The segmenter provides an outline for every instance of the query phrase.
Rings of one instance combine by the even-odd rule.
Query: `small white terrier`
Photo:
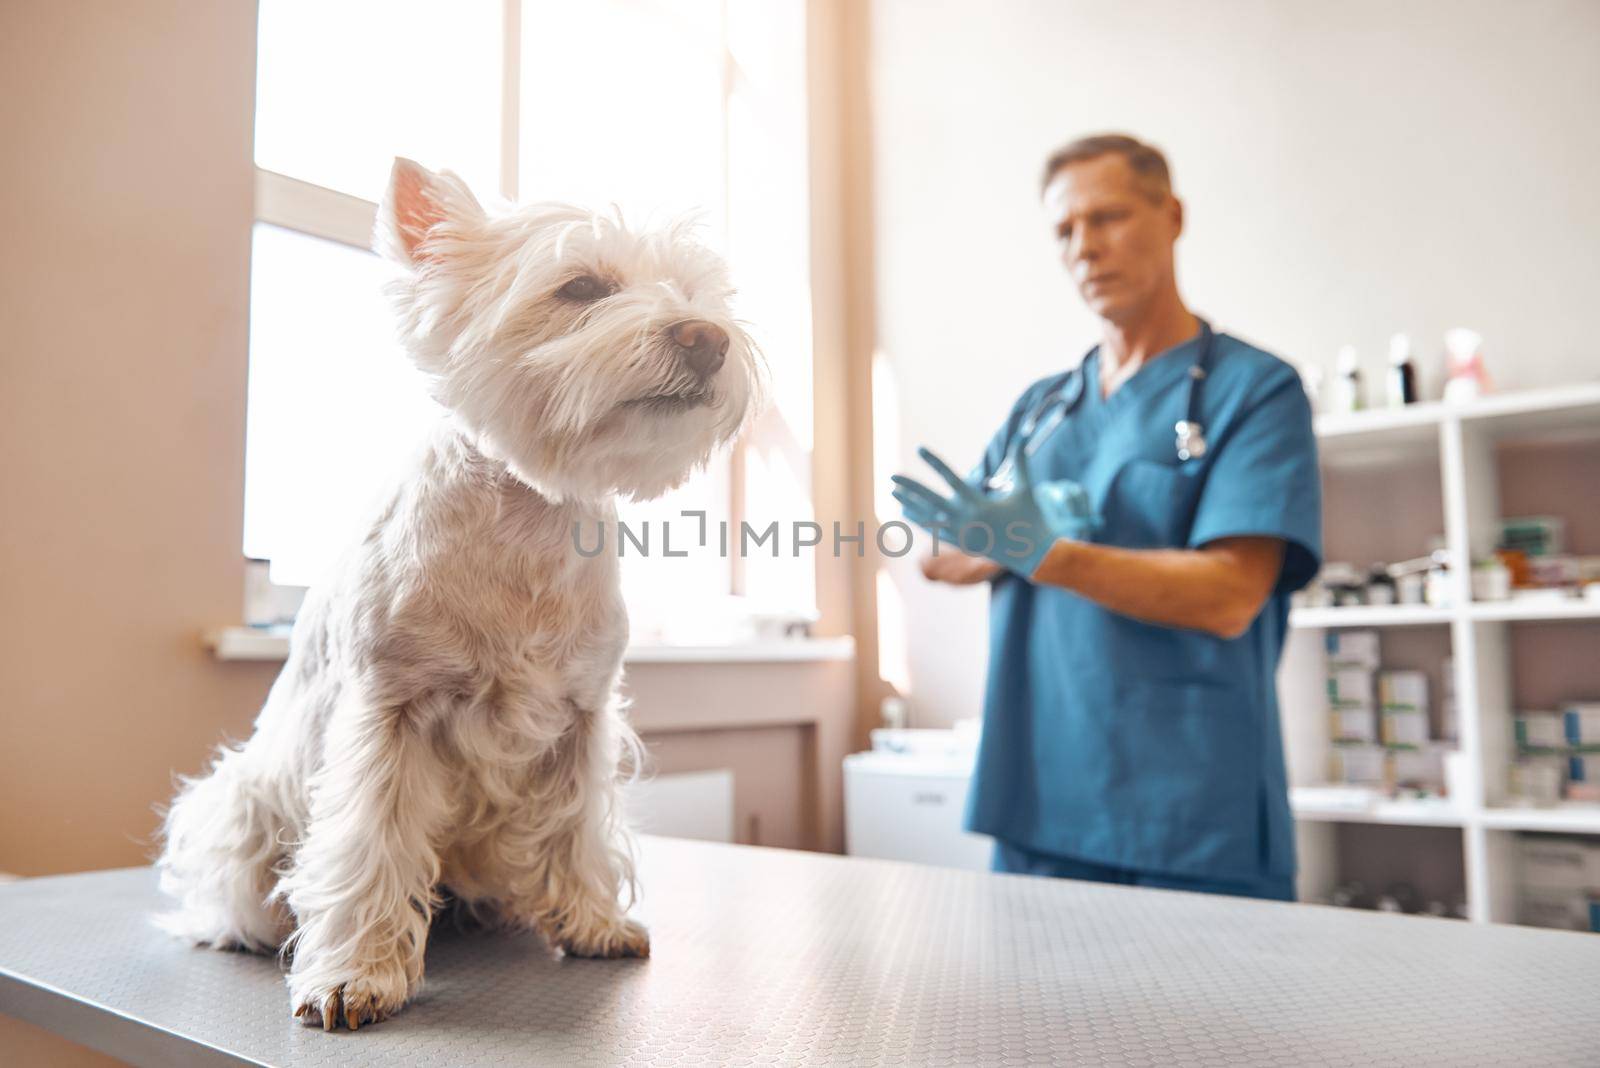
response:
[[[392,288],[406,348],[449,413],[410,473],[325,584],[310,592],[293,633],[289,656],[245,745],[223,748],[206,776],[186,781],[165,818],[161,886],[181,903],[162,925],[203,945],[292,952],[288,983],[294,1015],[351,1028],[396,1012],[420,984],[427,933],[443,889],[475,911],[539,932],[571,956],[648,956],[648,931],[625,915],[621,890],[635,891],[631,840],[618,807],[618,782],[643,754],[616,692],[628,629],[615,556],[576,552],[573,526],[615,525],[614,493],[648,499],[680,484],[746,424],[764,383],[752,342],[730,317],[726,267],[681,226],[640,236],[613,218],[552,204],[489,216],[457,177],[397,159],[379,215],[376,245],[406,269]]]

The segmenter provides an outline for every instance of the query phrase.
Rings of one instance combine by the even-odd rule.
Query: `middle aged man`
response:
[[[1065,266],[1102,326],[1102,341],[1076,368],[1041,379],[1025,390],[976,469],[965,480],[925,449],[918,452],[950,486],[942,493],[899,475],[895,492],[908,518],[967,551],[938,550],[922,566],[931,580],[963,585],[992,579],[990,656],[982,736],[967,826],[996,838],[995,870],[1293,900],[1295,859],[1275,689],[1290,594],[1314,576],[1320,557],[1320,490],[1309,406],[1295,369],[1274,356],[1212,328],[1187,309],[1175,284],[1174,249],[1184,218],[1161,153],[1127,136],[1105,135],[1076,141],[1051,156],[1044,170],[1042,200]]]

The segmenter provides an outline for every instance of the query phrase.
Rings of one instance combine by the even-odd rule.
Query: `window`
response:
[[[812,412],[803,0],[471,0],[467,2],[260,0],[256,139],[257,203],[253,249],[244,551],[271,561],[274,583],[305,586],[317,580],[356,534],[438,413],[393,337],[392,316],[378,288],[390,268],[367,250],[376,204],[395,154],[456,171],[486,200],[566,200],[595,206],[618,205],[632,224],[695,212],[707,243],[727,256],[740,295],[735,311],[751,328],[770,366],[775,405],[743,442],[680,490],[659,501],[620,505],[626,521],[659,527],[671,518],[674,548],[695,544],[699,521],[679,517],[683,509],[706,511],[709,522],[749,520],[754,527],[811,519],[810,468]],[[814,573],[809,557],[725,559],[711,546],[682,558],[623,558],[624,588],[638,641],[686,638],[685,605],[725,596],[796,611],[814,606]]]

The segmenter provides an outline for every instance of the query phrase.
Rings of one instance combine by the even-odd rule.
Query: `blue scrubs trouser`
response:
[[[1227,880],[1136,871],[1091,863],[1070,858],[1031,852],[996,838],[991,868],[998,872],[1076,879],[1114,884],[1190,891],[1284,901],[1296,901],[1294,877],[1286,876],[1264,876],[1251,880]]]

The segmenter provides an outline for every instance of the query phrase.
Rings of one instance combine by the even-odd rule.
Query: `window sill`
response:
[[[624,663],[751,663],[849,661],[856,655],[853,636],[838,637],[777,639],[729,645],[630,645],[625,654]],[[281,662],[287,658],[289,638],[288,628],[260,628],[245,626],[232,626],[208,630],[202,637],[203,643],[216,659],[226,661]]]

